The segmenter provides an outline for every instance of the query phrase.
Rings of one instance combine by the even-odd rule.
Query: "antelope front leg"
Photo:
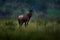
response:
[[[25,28],[27,26],[27,22],[25,22]]]
[[[28,22],[25,22],[25,27],[29,26],[28,25]]]
[[[28,27],[28,23],[27,21],[27,25]]]

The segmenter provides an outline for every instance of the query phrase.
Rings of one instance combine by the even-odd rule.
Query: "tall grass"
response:
[[[48,19],[40,19],[34,20],[30,20],[29,24],[25,29],[24,23],[23,26],[22,25],[21,30],[17,30],[19,29],[18,20],[10,19],[11,20],[7,19],[0,19],[0,40],[60,40],[60,24],[56,21],[58,20],[54,20],[52,21]]]

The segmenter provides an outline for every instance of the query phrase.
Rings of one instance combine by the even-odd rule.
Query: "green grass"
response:
[[[56,20],[51,21],[51,20],[48,19],[37,19],[37,20],[30,20],[28,27],[25,28],[24,23],[20,30],[18,30],[19,29],[18,21],[13,19],[0,19],[0,40],[60,40],[60,24]],[[45,22],[46,21],[46,22]],[[45,24],[46,23],[46,24]]]

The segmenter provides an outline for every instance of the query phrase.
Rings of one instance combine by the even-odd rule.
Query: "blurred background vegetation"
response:
[[[60,0],[0,0],[0,40],[60,40]],[[24,23],[20,31],[18,30],[19,26],[18,24],[18,20],[17,20],[19,15],[21,14],[25,14],[29,12],[27,11],[31,8],[33,8],[33,11],[34,9],[33,15],[31,19],[27,28],[24,27]]]
[[[0,0],[0,16],[2,16],[7,17],[5,16],[10,17],[17,17],[19,14],[26,13],[28,12],[29,8],[33,8],[34,9],[34,13],[33,16],[36,17],[41,14],[40,12],[48,13],[45,15],[48,15],[50,17],[51,16],[55,16],[53,15],[58,16],[60,15],[60,0]]]

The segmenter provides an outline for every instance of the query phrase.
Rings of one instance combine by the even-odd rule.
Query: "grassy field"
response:
[[[30,20],[28,27],[25,28],[24,25],[24,23],[20,30],[17,29],[19,29],[18,20],[10,19],[0,19],[0,40],[60,40],[60,23],[56,22],[59,20],[54,20],[44,19]]]

